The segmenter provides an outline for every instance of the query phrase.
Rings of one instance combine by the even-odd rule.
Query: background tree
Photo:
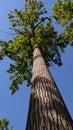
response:
[[[67,39],[68,38],[63,37],[63,35],[59,34],[55,31],[52,23],[52,19],[48,17],[46,13],[46,9],[43,8],[43,3],[36,0],[29,0],[31,1],[27,1],[25,5],[25,10],[23,11],[19,11],[16,9],[9,14],[10,21],[12,25],[12,29],[16,32],[16,36],[14,37],[12,41],[1,41],[1,52],[0,57],[6,56],[13,60],[13,64],[10,64],[10,69],[6,72],[13,74],[10,78],[12,81],[10,88],[12,90],[12,94],[13,94],[19,89],[18,85],[23,83],[24,80],[27,80],[28,85],[31,85],[32,64],[33,62],[33,49],[37,43],[38,47],[41,51],[47,66],[48,68],[51,64],[52,65],[53,62],[58,65],[62,65],[61,56],[61,52],[64,52],[64,50],[69,43]],[[61,126],[57,126],[53,127],[49,120],[50,126],[50,128],[56,129],[54,128],[63,128],[61,127],[62,125],[64,130],[67,126],[66,125],[66,119],[64,125],[63,122],[60,122],[61,124]],[[72,128],[71,120],[69,116],[68,118],[68,114],[67,115],[68,119],[67,122],[69,121],[70,127],[68,127],[69,130],[73,129]],[[58,110],[60,109],[56,109],[56,105],[54,110]],[[59,122],[59,119],[57,117],[58,121]],[[43,129],[45,128],[42,125]],[[29,128],[30,127],[26,128],[29,129]],[[52,104],[51,107],[52,109]],[[54,109],[54,104],[53,107]],[[60,113],[63,114],[65,113]],[[52,114],[51,117],[53,116]],[[62,118],[65,119],[67,118]],[[63,126],[65,125],[66,127]],[[70,119],[70,122],[69,120]]]
[[[12,130],[14,128],[12,127],[9,128],[8,126],[9,124],[9,121],[5,118],[4,118],[0,120],[0,130]]]
[[[61,1],[63,0],[56,0],[58,1],[54,4],[53,9],[53,14],[52,14],[55,19],[57,23],[61,24],[64,29],[64,30],[63,34],[62,34],[64,38],[68,40],[71,45],[73,45],[73,0],[67,0]]]

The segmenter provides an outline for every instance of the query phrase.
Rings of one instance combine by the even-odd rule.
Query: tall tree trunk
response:
[[[26,130],[73,130],[72,120],[66,107],[59,91],[52,77],[45,64],[44,60],[38,47],[36,46],[34,49],[33,67],[32,84],[32,86],[30,98],[29,110],[27,123]]]

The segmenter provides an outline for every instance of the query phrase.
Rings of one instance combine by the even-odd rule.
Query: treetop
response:
[[[23,81],[27,81],[27,86],[31,85],[32,66],[33,62],[33,49],[36,44],[37,44],[42,53],[43,56],[47,66],[48,67],[52,65],[54,63],[60,66],[62,65],[61,56],[61,52],[64,52],[64,50],[69,43],[67,38],[66,38],[61,34],[57,34],[59,33],[55,31],[54,26],[52,20],[52,16],[50,17],[47,16],[47,11],[44,7],[43,3],[41,1],[37,0],[26,0],[24,10],[19,10],[15,9],[8,14],[8,17],[11,23],[11,29],[13,29],[16,34],[13,38],[13,40],[6,41],[2,40],[0,42],[0,59],[2,59],[5,55],[13,61],[13,64],[10,64],[10,68],[6,71],[11,74],[10,78],[12,82],[11,81],[10,89],[12,90],[12,94],[13,94],[20,88],[17,86],[23,83]],[[57,1],[61,2],[59,0]]]

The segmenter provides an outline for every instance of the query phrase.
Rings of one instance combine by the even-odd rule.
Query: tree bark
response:
[[[40,51],[38,47],[37,46],[34,48],[33,61],[33,70],[32,81],[32,85],[30,99],[29,109],[27,122],[26,129],[27,130],[73,130],[72,120],[68,111],[63,100],[59,91],[50,73],[47,68],[44,60]]]

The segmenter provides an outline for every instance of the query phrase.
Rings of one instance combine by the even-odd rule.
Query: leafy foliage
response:
[[[69,42],[72,46],[73,44],[73,1],[71,0],[67,0],[61,1],[63,0],[56,0],[58,1],[54,4],[53,9],[53,17],[55,18],[56,22],[61,24],[64,28],[64,31],[63,36],[66,40],[67,38]]]
[[[9,122],[6,118],[4,118],[0,120],[0,130],[12,130],[14,128],[12,127],[8,128]]]
[[[33,60],[33,49],[36,44],[37,44],[40,49],[48,67],[54,63],[58,65],[58,66],[62,65],[61,56],[61,52],[64,52],[64,50],[66,47],[68,43],[62,35],[57,33],[54,29],[51,18],[47,16],[46,12],[47,12],[45,8],[44,7],[42,2],[37,0],[28,0],[30,1],[26,1],[24,11],[18,11],[16,8],[14,11],[10,11],[10,12],[8,15],[9,18],[11,23],[11,29],[13,29],[16,34],[12,41],[0,41],[0,57],[1,59],[5,56],[9,57],[12,61],[13,59],[13,64],[10,64],[10,67],[8,71],[7,72],[11,74],[10,78],[12,81],[10,88],[12,90],[12,94],[13,94],[19,89],[18,85],[23,83],[24,80],[27,81],[28,86],[31,85],[32,66]]]

